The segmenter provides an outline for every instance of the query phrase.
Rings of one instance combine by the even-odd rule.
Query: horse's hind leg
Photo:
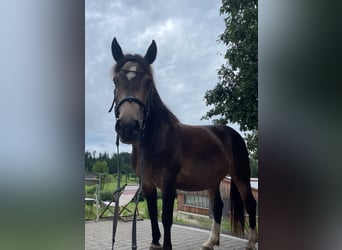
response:
[[[236,219],[240,220],[242,232],[244,228],[244,207],[245,207],[249,216],[249,235],[248,242],[245,249],[256,249],[255,245],[257,241],[256,220],[256,202],[254,198],[251,190],[250,181],[250,169],[248,153],[246,146],[241,136],[235,134],[232,139],[233,139],[233,155],[234,163],[231,167],[231,198],[231,211],[234,212],[233,217],[237,217]],[[235,218],[232,219],[235,221]]]
[[[236,185],[243,200],[247,212],[249,216],[249,230],[248,241],[246,247],[246,249],[256,249],[257,236],[256,225],[256,201],[251,191],[249,180],[245,180],[247,181],[238,181],[237,180]]]
[[[253,196],[251,191],[249,191],[246,196],[245,195],[244,201],[248,215],[249,215],[249,227],[250,227],[249,231],[248,242],[246,248],[247,249],[256,249],[255,247],[257,239],[256,222],[256,202]]]
[[[219,186],[216,187],[216,188],[208,190],[209,197],[211,205],[213,209],[214,218],[213,219],[212,224],[211,233],[208,239],[203,245],[201,249],[202,250],[213,250],[213,246],[215,245],[219,245],[220,237],[220,230],[222,215],[223,203],[220,194],[219,190]]]

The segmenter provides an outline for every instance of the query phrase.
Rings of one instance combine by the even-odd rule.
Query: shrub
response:
[[[95,194],[96,190],[97,187],[95,186],[90,186],[90,187],[86,189],[86,196],[93,196]]]
[[[100,199],[103,200],[108,200],[106,201],[111,200],[113,199],[113,192],[106,190],[102,190],[100,193]]]

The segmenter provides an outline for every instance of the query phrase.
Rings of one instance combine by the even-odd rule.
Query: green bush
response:
[[[113,192],[106,190],[102,190],[100,193],[100,199],[102,200],[106,200],[106,201],[114,199],[113,198]]]
[[[88,195],[89,196],[93,195],[92,196],[95,194],[96,190],[97,187],[95,186],[90,186],[90,187],[86,189],[86,197]]]
[[[160,189],[157,189],[157,199],[162,199],[162,193]]]
[[[141,192],[139,198],[139,202],[141,202],[145,200],[145,196],[143,192]],[[134,197],[133,201],[135,202],[137,197],[138,196]]]

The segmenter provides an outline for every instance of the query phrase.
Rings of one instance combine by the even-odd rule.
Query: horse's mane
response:
[[[162,101],[158,92],[155,85],[154,80],[152,81],[153,87],[153,91],[151,94],[151,99],[150,104],[151,112],[153,116],[153,119],[162,119],[170,123],[174,124],[179,122],[178,118],[174,115]]]

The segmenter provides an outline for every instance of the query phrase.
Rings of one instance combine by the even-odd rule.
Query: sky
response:
[[[153,38],[157,44],[157,57],[153,64],[154,78],[157,89],[164,103],[179,119],[183,123],[195,125],[204,125],[211,124],[213,120],[200,120],[211,107],[206,106],[204,96],[206,91],[214,88],[218,81],[217,71],[224,62],[225,45],[217,41],[224,30],[224,17],[219,14],[221,0],[170,0],[166,1],[158,0],[148,0],[144,1],[132,0],[107,0],[95,1],[85,0],[85,150],[91,152],[106,152],[111,155],[116,152],[114,127],[115,121],[114,113],[107,113],[113,99],[113,92],[114,86],[111,79],[111,69],[115,62],[110,49],[113,37],[116,37],[124,53],[144,55]],[[131,146],[120,144],[120,151],[131,152]],[[238,125],[229,125],[238,130]]]

